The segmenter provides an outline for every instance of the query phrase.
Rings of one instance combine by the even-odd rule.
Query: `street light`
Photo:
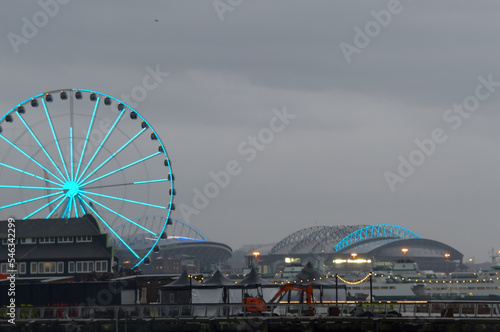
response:
[[[401,251],[402,251],[405,256],[406,254],[409,250],[408,248],[402,248]]]
[[[449,258],[451,255],[448,253],[444,253],[446,254],[444,255],[446,259],[450,259]]]
[[[351,253],[351,255],[353,259],[354,260],[358,254],[356,253]]]

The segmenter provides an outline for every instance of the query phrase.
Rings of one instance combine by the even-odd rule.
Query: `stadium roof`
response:
[[[369,251],[378,246],[395,241],[403,239],[421,238],[419,235],[405,228],[393,225],[385,224],[379,224],[370,226],[362,225],[316,226],[302,229],[286,237],[271,248],[267,254],[271,255],[282,254],[297,254],[328,253],[341,252],[345,250],[351,250],[354,245],[361,250]]]

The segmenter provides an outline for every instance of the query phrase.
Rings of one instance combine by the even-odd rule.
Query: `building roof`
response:
[[[225,286],[234,285],[234,282],[227,278],[218,270],[217,270],[210,279],[209,279],[203,284],[206,286]]]
[[[171,283],[160,287],[164,290],[179,289],[189,288],[203,285],[195,279],[193,278],[192,278],[188,275],[186,270],[185,269],[181,275],[180,275],[178,279]]]
[[[246,286],[269,285],[271,281],[264,279],[258,275],[257,271],[253,268],[252,269],[249,274],[247,274],[243,280],[239,281],[237,285],[240,286]]]
[[[30,238],[49,237],[72,236],[85,236],[100,235],[101,233],[98,223],[92,215],[87,214],[80,218],[58,219],[39,219],[17,220],[15,222],[15,230],[16,238]],[[0,222],[0,238],[7,238],[8,226],[8,220],[4,220]]]
[[[92,243],[81,243],[57,244],[34,244],[28,245],[22,244],[16,246],[16,261],[32,261],[47,260],[51,261],[60,260],[69,260],[73,259],[77,260],[110,259],[112,251],[110,247],[106,248],[101,245],[97,245]],[[6,258],[7,246],[0,246],[0,254]]]
[[[295,283],[306,284],[310,284],[314,286],[331,286],[335,284],[331,279],[327,279],[325,275],[316,270],[309,261],[304,267],[297,275],[293,281]]]

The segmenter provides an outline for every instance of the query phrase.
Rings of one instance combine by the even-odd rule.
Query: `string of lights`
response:
[[[353,285],[358,284],[363,282],[371,276],[371,273],[370,273],[363,278],[357,281],[350,281],[346,280],[341,277],[337,275],[338,279],[347,284]]]

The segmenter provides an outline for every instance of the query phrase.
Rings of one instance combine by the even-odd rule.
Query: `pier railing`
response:
[[[315,303],[311,305],[296,303],[278,303],[266,305],[268,310],[261,312],[252,311],[252,307],[239,304],[155,304],[104,306],[60,306],[42,307],[22,306],[14,308],[16,320],[72,320],[89,319],[93,320],[106,319],[133,319],[146,320],[162,318],[186,318],[219,317],[270,316],[293,316],[300,317],[313,315],[319,317],[423,317],[458,318],[500,318],[500,301],[413,301],[363,302],[340,301],[336,303]],[[11,309],[3,307],[0,311],[0,318],[9,319],[8,313],[12,313]],[[314,311],[309,310],[313,307]]]

